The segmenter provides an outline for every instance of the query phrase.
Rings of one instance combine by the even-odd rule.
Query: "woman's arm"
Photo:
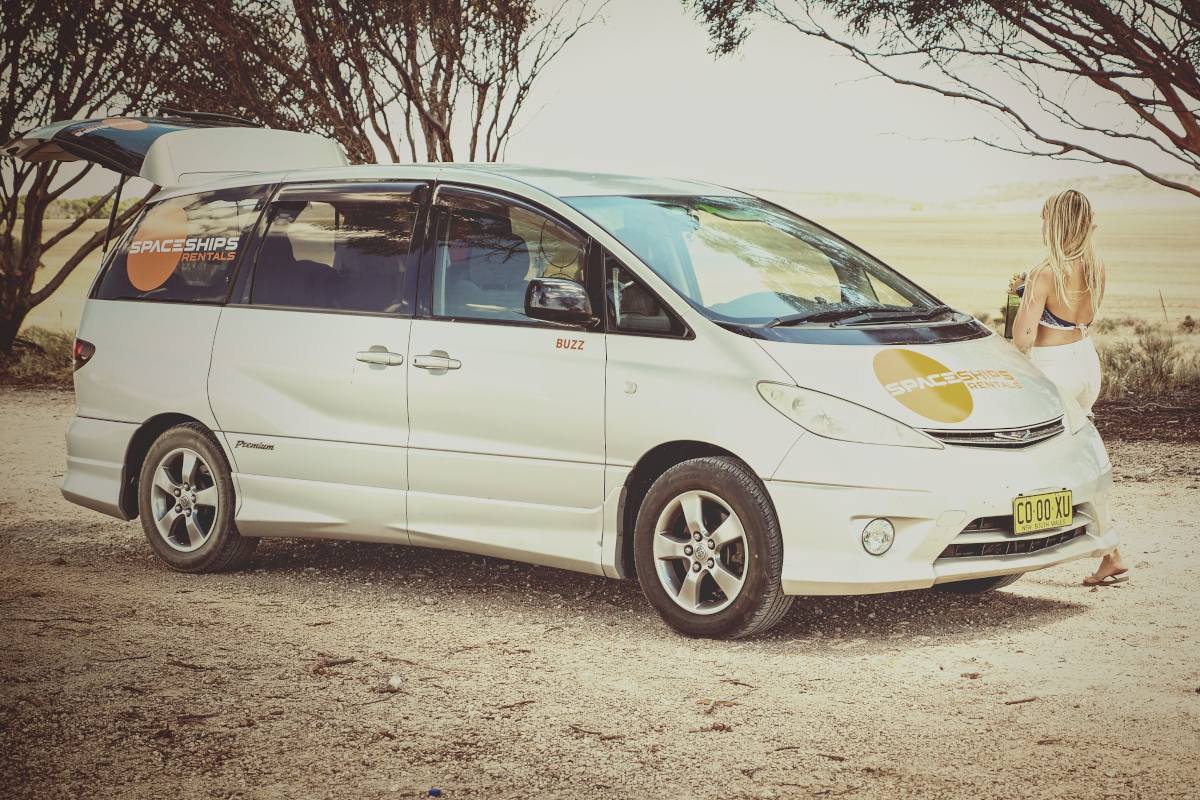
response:
[[[1036,339],[1038,325],[1044,309],[1047,298],[1051,289],[1052,279],[1048,271],[1040,268],[1031,272],[1026,282],[1023,296],[1013,324],[1013,342],[1021,352],[1026,353],[1032,348]]]

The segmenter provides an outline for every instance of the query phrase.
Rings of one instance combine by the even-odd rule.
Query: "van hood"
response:
[[[880,412],[915,428],[976,430],[1026,427],[1064,415],[1063,402],[1055,385],[1008,341],[994,334],[981,339],[924,345],[885,346],[801,344],[758,340],[760,344],[800,386],[843,398]]]

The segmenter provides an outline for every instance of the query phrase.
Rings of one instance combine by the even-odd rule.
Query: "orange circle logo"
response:
[[[143,219],[131,241],[127,258],[127,272],[131,284],[141,292],[147,292],[162,286],[175,270],[183,254],[182,242],[187,238],[188,220],[186,212],[181,206],[168,202],[151,209]]]
[[[957,423],[966,419],[973,411],[973,399],[970,389],[963,383],[961,375],[933,358],[914,351],[902,349],[888,349],[879,352],[874,359],[874,371],[879,382],[896,400],[915,413],[932,420],[944,423]]]

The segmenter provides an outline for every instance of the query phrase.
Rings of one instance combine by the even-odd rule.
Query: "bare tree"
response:
[[[372,116],[378,123],[377,133],[387,146],[398,137],[392,135],[388,122],[393,116],[403,121],[411,160],[420,160],[423,145],[425,161],[453,161],[463,144],[467,160],[498,160],[538,76],[582,29],[596,20],[608,0],[561,0],[544,12],[531,0],[484,2],[465,0],[428,0],[403,4],[401,9],[370,3],[370,12],[363,20],[368,51],[378,60],[371,65],[377,98],[394,98],[397,108],[377,107]],[[392,160],[400,160],[394,148],[388,151]]]
[[[31,128],[55,121],[118,112],[140,103],[157,56],[158,46],[132,18],[124,16],[119,0],[83,4],[62,0],[41,0],[29,3],[4,3],[0,15],[0,142],[5,142]],[[46,252],[78,232],[87,220],[100,215],[112,199],[116,188],[97,198],[90,207],[53,232],[46,230],[45,215],[50,204],[74,187],[91,171],[91,167],[63,171],[60,164],[6,161],[0,171],[0,351],[11,353],[21,326],[29,311],[50,296],[82,261],[104,242],[104,230],[94,232],[70,252],[61,266],[35,292],[34,283]],[[117,231],[124,228],[141,207],[136,203],[116,215]]]
[[[313,132],[338,140],[354,163],[374,162],[365,97],[366,88],[351,64],[354,34],[340,19],[303,0],[157,0],[154,9],[145,13],[164,49],[165,68],[157,79],[157,98],[166,105],[195,110],[215,111],[241,116],[272,128]]]
[[[833,43],[876,73],[900,85],[914,87],[983,107],[1007,122],[1014,135],[1011,142],[972,137],[989,146],[1040,157],[1111,164],[1134,170],[1155,183],[1200,197],[1200,182],[1173,175],[1175,168],[1192,177],[1200,173],[1200,4],[1193,0],[975,0],[966,3],[941,0],[685,0],[709,28],[715,53],[729,54],[743,45],[755,16],[776,20],[805,35]],[[822,21],[823,14],[843,24],[844,34]]]
[[[391,160],[453,160],[456,143],[463,142],[470,159],[498,160],[536,79],[577,33],[596,19],[607,0],[562,0],[543,12],[530,0],[105,0],[80,4],[62,0],[36,0],[26,3],[5,3],[0,14],[0,142],[49,122],[109,114],[152,114],[163,106],[231,113],[276,128],[319,132],[340,142],[353,162],[374,162],[378,145]],[[67,256],[64,264],[36,291],[33,287],[46,250],[64,242],[105,209],[115,190],[98,197],[91,207],[49,234],[44,221],[49,205],[77,185],[92,169],[7,161],[0,182],[0,351],[9,352],[29,311],[50,296],[103,241],[104,231],[95,232]],[[140,202],[117,213],[114,232],[120,233],[142,207]]]
[[[181,106],[228,111],[275,127],[318,131],[343,143],[352,162],[374,162],[377,149],[389,161],[451,161],[464,150],[469,160],[498,160],[538,76],[582,29],[596,20],[607,0],[561,0],[544,12],[531,0],[184,0],[171,4],[172,13],[159,15],[160,36],[168,42],[174,63],[164,92]]]

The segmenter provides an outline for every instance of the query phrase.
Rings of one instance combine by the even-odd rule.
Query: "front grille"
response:
[[[956,430],[923,429],[925,433],[947,444],[959,446],[1013,449],[1024,448],[1053,437],[1065,431],[1061,417],[1056,419],[1034,425],[1014,428],[996,429]]]
[[[985,532],[1002,532],[1011,534],[1013,529],[1012,524],[1012,514],[1002,515],[977,518],[964,527],[962,533]]]
[[[966,542],[948,545],[942,552],[938,558],[958,558],[1004,556],[1034,553],[1063,544],[1084,535],[1087,526],[1082,526],[1041,536],[1031,534],[1018,537],[1007,538],[1001,541],[975,542]]]

